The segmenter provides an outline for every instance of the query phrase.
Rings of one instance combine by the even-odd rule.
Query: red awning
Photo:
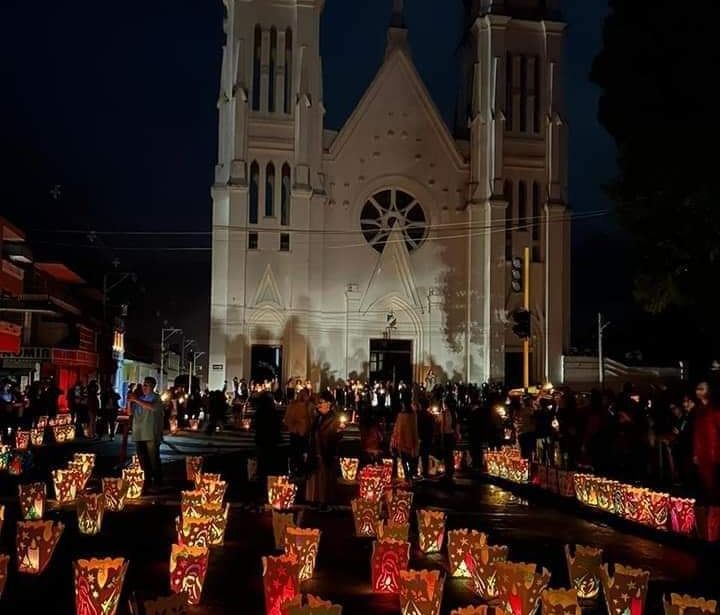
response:
[[[18,325],[4,321],[0,321],[0,352],[12,353],[16,354],[20,352],[21,346],[21,338],[22,328]]]

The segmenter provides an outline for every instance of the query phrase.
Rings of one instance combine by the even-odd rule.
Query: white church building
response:
[[[562,355],[569,341],[570,222],[567,201],[567,142],[562,85],[564,27],[554,0],[465,0],[464,82],[458,85],[459,126],[447,127],[414,65],[400,0],[395,0],[384,60],[349,119],[339,131],[325,130],[320,31],[325,0],[226,0],[225,43],[219,103],[219,151],[213,190],[212,288],[209,383],[213,389],[234,378],[307,378],[320,385],[349,378],[424,381],[431,370],[438,380],[519,382],[522,341],[512,332],[512,313],[523,301],[511,286],[511,261],[529,247],[532,326],[531,381],[560,382]]]

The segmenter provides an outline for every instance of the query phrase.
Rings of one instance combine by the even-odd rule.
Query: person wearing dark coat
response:
[[[278,447],[281,437],[281,418],[275,407],[275,402],[271,393],[267,391],[261,391],[253,400],[255,411],[255,441],[257,453],[258,473],[259,477],[265,477],[277,471]]]
[[[336,496],[337,479],[339,467],[338,462],[338,446],[342,435],[339,418],[336,411],[332,394],[328,390],[322,394],[317,407],[317,413],[311,429],[308,453],[308,477],[306,487],[306,501],[320,505],[321,510],[333,502]]]

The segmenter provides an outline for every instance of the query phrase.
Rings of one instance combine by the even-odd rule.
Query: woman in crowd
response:
[[[704,502],[710,504],[719,504],[719,489],[718,476],[720,461],[720,409],[715,401],[708,382],[700,382],[696,388],[697,404],[695,408],[695,418],[693,428],[693,459],[699,481],[699,494]]]
[[[337,476],[339,471],[338,458],[338,445],[342,435],[339,418],[336,411],[332,394],[328,391],[324,391],[317,406],[317,413],[310,434],[307,465],[308,477],[306,488],[306,498],[308,502],[318,504],[321,510],[326,509],[328,504],[332,504],[336,496]]]
[[[416,402],[408,403],[398,399],[395,403],[397,407],[397,415],[390,443],[394,461],[399,454],[406,480],[411,481],[416,475],[419,450],[419,443],[418,424],[416,411],[418,407]]]

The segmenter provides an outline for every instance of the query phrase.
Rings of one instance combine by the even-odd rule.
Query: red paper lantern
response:
[[[618,564],[614,565],[614,574],[610,575],[608,565],[606,564],[601,567],[600,576],[608,615],[643,615],[647,593],[650,573],[642,570],[628,567]]]
[[[401,570],[399,587],[400,607],[402,615],[439,615],[441,606],[444,584],[444,576],[437,570],[430,571],[426,570],[419,571],[413,570]]]
[[[173,544],[171,549],[170,566],[170,588],[173,593],[184,593],[189,604],[194,606],[200,603],[201,595],[208,566],[209,552],[207,548]]]
[[[44,514],[46,499],[46,483],[38,482],[19,486],[19,498],[21,518],[27,520],[38,520],[42,518]]]
[[[101,482],[105,506],[106,511],[121,511],[124,507],[128,489],[127,481],[122,478],[102,478]]]
[[[505,610],[508,615],[533,615],[537,608],[542,592],[547,588],[550,578],[550,574],[545,568],[538,572],[536,564],[531,564],[508,562],[497,563],[499,595],[505,606]]]
[[[60,522],[44,521],[21,521],[17,523],[16,536],[16,549],[18,572],[29,574],[42,574],[50,560],[64,529],[64,525]]]
[[[695,499],[688,499],[671,497],[669,505],[670,509],[670,521],[672,530],[677,533],[688,534],[692,533],[696,527]]]
[[[299,581],[302,582],[311,579],[314,573],[319,547],[321,531],[317,529],[308,529],[293,527],[287,527],[285,533],[285,553],[295,559],[299,565],[298,569]]]
[[[4,591],[7,579],[8,572],[9,556],[5,554],[0,554],[0,598],[1,600]]]
[[[362,468],[359,473],[359,486],[361,499],[373,502],[380,502],[385,491],[389,489],[392,481],[392,468],[384,465],[370,465]]]
[[[374,537],[376,534],[376,529],[380,519],[380,506],[378,502],[361,499],[353,499],[351,503],[355,528],[356,536],[361,537]]]
[[[299,594],[299,565],[295,557],[287,555],[262,557],[263,573],[263,582],[265,601],[265,609],[266,615],[282,615],[283,606]]]
[[[475,563],[479,558],[482,549],[487,546],[487,536],[483,533],[473,530],[461,529],[448,531],[448,547],[447,547],[450,570],[451,577],[471,578]]]
[[[372,591],[376,593],[398,593],[400,579],[399,574],[401,570],[407,570],[409,561],[410,546],[408,542],[387,539],[373,542],[373,549],[371,559],[371,575]]]
[[[189,481],[194,482],[196,478],[199,474],[202,474],[203,462],[204,461],[202,456],[189,456],[185,458],[186,464],[186,479]]]
[[[267,492],[269,505],[276,510],[290,510],[294,504],[297,491],[297,486],[289,481],[289,477],[285,476],[268,476],[267,481]]]
[[[78,560],[74,562],[74,575],[76,615],[116,615],[128,564],[123,558],[111,559],[102,559]]]

